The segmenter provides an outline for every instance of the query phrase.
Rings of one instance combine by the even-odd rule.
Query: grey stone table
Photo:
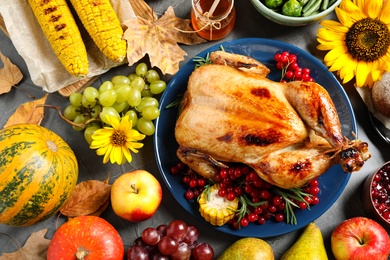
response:
[[[143,229],[150,226],[155,227],[163,223],[168,223],[175,219],[182,219],[188,223],[196,225],[200,231],[200,241],[210,243],[213,247],[217,256],[239,237],[218,232],[210,225],[206,225],[183,209],[176,201],[164,183],[158,170],[154,155],[152,138],[147,138],[144,148],[135,156],[132,163],[121,166],[115,166],[108,164],[103,164],[93,151],[89,149],[81,134],[65,124],[58,116],[54,110],[45,110],[45,116],[42,125],[52,130],[65,139],[75,152],[80,166],[80,174],[79,181],[90,179],[104,180],[109,172],[111,176],[110,183],[122,173],[136,169],[144,169],[153,173],[160,181],[163,187],[163,201],[156,214],[149,220],[138,223],[132,223],[122,220],[114,214],[110,208],[101,215],[110,221],[120,233],[127,248],[141,233]],[[330,236],[332,231],[339,223],[348,218],[365,214],[361,200],[362,184],[367,175],[390,159],[389,146],[375,132],[370,123],[367,108],[352,85],[345,85],[344,87],[352,104],[357,122],[359,139],[367,141],[372,157],[365,165],[361,171],[353,174],[340,197],[316,222],[323,234],[329,258],[333,258],[330,248]],[[180,66],[200,52],[211,46],[227,40],[251,37],[274,39],[294,45],[309,52],[319,60],[323,60],[324,53],[317,50],[316,32],[319,27],[318,23],[301,27],[289,27],[276,24],[268,20],[259,14],[248,0],[238,0],[236,4],[237,18],[233,32],[224,39],[217,42],[210,42],[193,46],[181,46],[189,54]],[[41,97],[46,93],[32,83],[26,65],[4,33],[0,32],[0,51],[22,70],[24,78],[18,87],[26,90],[37,98]],[[6,233],[16,239],[19,244],[23,245],[31,233],[48,227],[47,238],[51,237],[57,225],[63,222],[66,218],[60,218],[58,224],[55,217],[46,221],[29,227],[19,228],[14,228],[0,224],[0,233]],[[0,126],[4,125],[8,118],[19,105],[30,100],[23,91],[13,89],[9,94],[0,95]],[[163,14],[168,6],[173,6],[177,16],[183,18],[189,18],[191,5],[189,0],[173,0],[159,1],[153,0],[148,2],[159,15]],[[291,233],[267,239],[273,249],[277,260],[286,251],[299,235],[302,229]],[[5,236],[0,235],[0,253],[16,251],[16,247],[12,241]],[[100,81],[109,79],[114,75],[131,72],[135,69],[125,65],[111,70],[102,76]],[[63,108],[68,104],[68,100],[57,93],[51,93],[47,99],[47,103],[57,105]],[[326,18],[334,20],[334,13]]]

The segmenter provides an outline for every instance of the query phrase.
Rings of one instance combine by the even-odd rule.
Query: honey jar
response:
[[[217,40],[221,39],[227,36],[233,29],[235,23],[236,11],[234,5],[234,0],[192,0],[191,20],[192,28],[196,31],[198,35],[205,39],[210,41]]]

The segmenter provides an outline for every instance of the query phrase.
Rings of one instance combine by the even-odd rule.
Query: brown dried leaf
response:
[[[129,66],[133,65],[147,54],[149,55],[150,62],[152,67],[156,66],[165,74],[175,74],[179,69],[179,64],[187,54],[178,44],[179,43],[190,45],[205,42],[205,40],[197,35],[190,26],[190,19],[185,19],[177,18],[171,5],[160,19],[156,20],[145,19],[140,16],[134,19],[127,20],[124,23],[127,27],[124,33],[124,39],[126,39],[128,44],[127,55]]]
[[[11,62],[8,58],[0,52],[0,58],[4,65],[4,67],[0,69],[0,94],[8,93],[11,89],[14,86],[22,80],[23,76],[21,72],[18,67]]]
[[[153,21],[158,19],[158,17],[157,15],[149,5],[143,0],[129,0],[130,3],[135,14],[135,15],[147,20]]]
[[[25,103],[19,106],[14,113],[8,120],[4,126],[4,128],[8,127],[9,126],[21,123],[30,123],[40,125],[41,122],[44,116],[44,107],[36,107],[39,105],[45,104],[48,94],[45,94],[42,98],[34,101],[28,102]]]
[[[44,237],[47,232],[47,229],[42,229],[42,230],[32,233],[27,240],[24,246],[18,250],[12,253],[4,253],[1,257],[0,255],[0,260],[6,260],[23,259],[46,260],[47,252],[48,248],[50,244],[51,240],[47,239]]]
[[[108,179],[104,181],[90,180],[82,182],[76,185],[75,189],[71,197],[68,201],[60,210],[61,214],[62,214],[68,217],[75,217],[85,215],[93,215],[98,216],[105,210],[108,205],[108,200],[110,193],[111,189],[111,185],[108,184]]]

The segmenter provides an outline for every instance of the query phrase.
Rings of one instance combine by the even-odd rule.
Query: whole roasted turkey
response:
[[[254,169],[263,180],[282,188],[300,187],[322,174],[334,164],[340,164],[345,172],[358,171],[370,156],[367,143],[357,140],[349,140],[343,136],[337,111],[327,91],[317,83],[297,81],[286,83],[275,82],[265,78],[270,70],[261,63],[249,57],[220,51],[210,53],[212,64],[204,65],[194,70],[189,79],[187,90],[180,105],[180,113],[175,128],[175,137],[179,145],[177,152],[179,159],[202,176],[212,179],[221,167],[227,167],[226,162],[236,162],[243,163]]]

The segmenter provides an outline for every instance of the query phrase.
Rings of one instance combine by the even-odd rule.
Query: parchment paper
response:
[[[390,130],[390,118],[385,116],[378,112],[376,110],[373,104],[372,99],[371,93],[371,89],[367,87],[363,87],[361,88],[357,88],[357,90],[364,102],[367,106],[369,110],[378,120],[382,122],[382,123],[386,128]],[[383,76],[383,77],[387,77],[390,78],[390,72],[386,72]]]
[[[51,47],[36,19],[27,1],[28,0],[0,0],[0,13],[3,17],[9,35],[17,51],[25,61],[29,71],[32,81],[38,86],[42,87],[42,89],[48,92],[54,92],[64,87],[80,81],[80,79],[69,74],[60,62]],[[111,68],[123,64],[115,63],[104,57],[87,33],[81,24],[78,25],[87,49],[89,64],[89,72],[85,78],[90,78],[102,74]],[[110,0],[113,7],[116,12],[121,23],[124,21],[135,17],[134,12],[128,0]]]

